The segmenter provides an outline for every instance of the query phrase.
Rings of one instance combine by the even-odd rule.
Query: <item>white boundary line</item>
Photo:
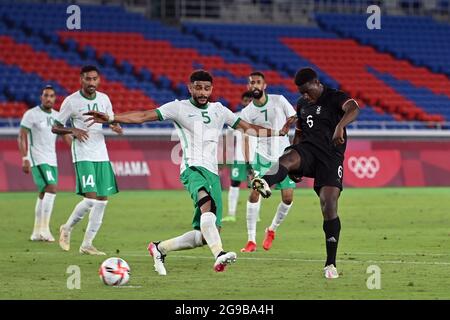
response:
[[[337,262],[345,264],[345,263],[358,264],[394,264],[417,265],[431,265],[450,266],[450,262],[428,261],[414,261],[392,260],[346,260],[338,259]],[[260,257],[253,257],[238,255],[238,260],[272,261],[302,262],[309,263],[323,263],[324,259],[308,259],[292,258],[288,258],[266,257],[268,258]],[[213,260],[211,256],[190,256],[182,255],[174,253],[170,255],[170,258],[179,259],[194,259]],[[39,251],[35,252],[32,251],[28,252],[17,252],[13,254],[20,254],[22,253],[30,255],[34,254],[53,255],[61,255],[65,253],[59,252],[45,252]],[[140,257],[151,257],[147,254],[139,253],[135,251],[131,252],[123,252],[121,256]]]

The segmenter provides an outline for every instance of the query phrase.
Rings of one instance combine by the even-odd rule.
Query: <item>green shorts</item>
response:
[[[47,164],[40,164],[40,165],[32,167],[32,173],[33,179],[35,183],[38,188],[39,192],[44,192],[45,189],[47,185],[57,185],[58,181],[58,170],[56,166],[51,166]]]
[[[244,163],[235,161],[231,167],[230,174],[230,179],[234,181],[238,181],[240,182],[247,181],[247,165]]]
[[[118,193],[118,188],[114,173],[110,162],[108,161],[100,162],[80,161],[74,163],[76,174],[76,193],[83,196],[89,192],[95,192],[99,196],[107,196]]]
[[[265,175],[265,174],[270,168],[274,163],[269,161],[259,154],[257,152],[255,159],[255,160],[252,164],[252,166],[256,176],[261,177]],[[278,190],[291,189],[296,188],[296,185],[294,181],[293,181],[287,176],[284,180],[279,183],[275,184],[275,189]]]
[[[222,217],[222,190],[219,176],[202,167],[192,166],[184,170],[180,177],[180,179],[184,186],[190,194],[194,204],[194,215],[192,223],[193,228],[200,231],[200,221],[201,211],[197,204],[198,200],[198,191],[203,188],[209,193],[215,203],[216,209],[216,225],[220,228]]]

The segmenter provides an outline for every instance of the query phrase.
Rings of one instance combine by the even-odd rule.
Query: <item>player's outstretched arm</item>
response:
[[[285,133],[288,134],[291,126],[292,126],[292,124],[296,122],[297,118],[297,115],[295,115],[288,118],[287,118],[286,122],[283,127],[281,131],[283,132],[287,132]]]
[[[159,120],[158,115],[155,110],[148,110],[146,111],[133,111],[122,113],[116,114],[110,118],[107,114],[95,111],[91,111],[84,114],[90,116],[85,122],[89,122],[88,127],[96,123],[107,123],[111,124],[115,123],[140,124],[146,122]]]
[[[286,135],[289,129],[288,128],[286,132],[286,128],[284,127],[280,130],[276,130],[256,125],[251,124],[241,119],[236,127],[236,129],[243,131],[243,133],[253,136],[262,137],[282,136]]]
[[[342,144],[345,142],[344,135],[344,129],[345,127],[356,119],[360,111],[359,107],[356,101],[352,99],[344,103],[342,107],[343,111],[345,112],[339,123],[337,125],[332,139],[335,144]]]
[[[69,146],[71,146],[73,140],[73,136],[69,134],[65,134],[67,135],[62,135],[62,138],[65,143]]]
[[[87,131],[81,129],[75,128],[68,128],[64,127],[61,123],[55,122],[55,123],[52,127],[52,131],[54,134],[65,135],[72,135],[74,139],[75,138],[82,142],[86,141],[89,137]]]
[[[296,144],[300,143],[302,134],[300,119],[298,119],[295,129],[295,133],[294,137],[293,142],[292,144]]]

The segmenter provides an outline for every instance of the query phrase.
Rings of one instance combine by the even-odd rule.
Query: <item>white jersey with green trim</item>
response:
[[[109,159],[102,127],[102,124],[96,123],[89,127],[85,121],[89,116],[82,115],[89,111],[97,111],[105,113],[110,116],[113,115],[112,105],[109,98],[106,94],[97,91],[95,98],[88,98],[78,91],[65,98],[61,106],[60,113],[56,121],[64,125],[69,119],[72,126],[79,129],[86,130],[89,136],[85,142],[74,139],[72,143],[72,158],[73,162],[84,161],[90,161],[94,162],[109,161]]]
[[[260,106],[255,104],[254,100],[241,111],[241,119],[249,123],[276,130],[281,130],[288,118],[296,115],[296,111],[283,95],[267,94],[267,100],[265,104]],[[290,144],[288,135],[281,137],[258,137],[258,143],[256,148],[256,152],[265,158],[270,161],[277,161],[284,151]]]
[[[47,164],[51,166],[57,166],[57,158],[55,148],[56,137],[58,136],[51,131],[55,120],[58,116],[59,112],[53,109],[49,112],[45,111],[40,105],[26,111],[20,123],[20,126],[28,130],[28,156],[32,166],[37,166],[43,164]]]
[[[219,138],[222,134],[222,131],[225,124],[231,127],[235,128],[240,120],[235,114],[219,102],[210,102],[204,107],[197,107],[189,100],[176,100],[160,106],[156,111],[160,120],[173,120],[183,151],[180,168],[181,173],[187,168],[191,166],[200,166],[205,168],[216,175],[218,174],[218,166],[217,153]]]
[[[239,163],[245,163],[244,148],[244,134],[240,133],[242,132],[234,129],[233,135],[235,139],[235,145],[234,156],[233,160],[238,162]],[[248,141],[249,145],[249,159],[247,159],[251,162],[254,158],[257,142],[257,138],[253,136],[247,136]],[[234,113],[239,117],[240,115],[240,111],[239,113]]]
[[[234,132],[235,142],[236,140],[235,149],[234,160],[240,163],[246,162],[245,161],[244,150],[244,136],[240,131],[236,131]]]

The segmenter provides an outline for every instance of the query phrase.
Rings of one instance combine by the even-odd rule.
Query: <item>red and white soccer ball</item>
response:
[[[111,257],[113,258],[109,258],[102,263],[99,270],[99,275],[104,284],[111,286],[120,286],[128,283],[130,276],[130,268],[128,264],[125,260],[115,257]]]

